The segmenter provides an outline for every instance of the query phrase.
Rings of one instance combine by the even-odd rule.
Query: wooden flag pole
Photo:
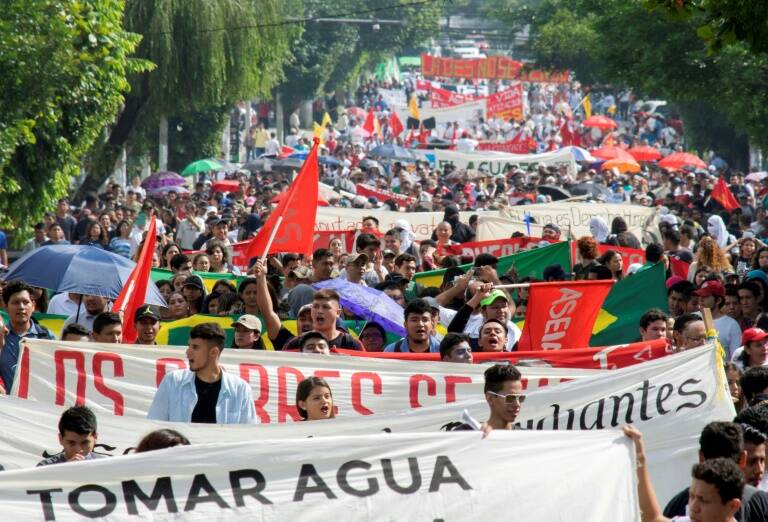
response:
[[[275,225],[270,233],[264,252],[260,258],[260,262],[264,263],[267,257],[272,244],[281,225],[283,220],[283,213],[277,217]]]

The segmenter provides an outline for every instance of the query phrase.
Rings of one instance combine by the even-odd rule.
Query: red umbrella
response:
[[[236,192],[239,190],[241,181],[235,180],[220,180],[222,181],[217,181],[212,184],[211,189],[214,192]]]
[[[633,156],[623,148],[616,146],[606,146],[595,150],[591,154],[596,158],[603,160],[609,160],[616,159],[634,162],[635,160]]]
[[[659,166],[670,170],[678,170],[686,167],[690,167],[702,169],[707,169],[707,164],[697,156],[695,154],[689,153],[678,152],[669,155],[658,162]]]
[[[286,191],[282,192],[281,192],[275,196],[271,199],[271,203],[276,204],[278,204],[286,194]],[[321,195],[318,194],[318,205],[321,206],[329,206],[329,205],[328,201],[324,199]]]
[[[586,127],[594,127],[598,128],[602,130],[614,129],[618,127],[617,123],[612,119],[608,117],[600,115],[595,115],[597,116],[592,116],[583,121],[583,125]]]
[[[354,117],[361,119],[364,119],[366,116],[366,112],[364,109],[357,107],[351,107],[347,108],[347,114]]]
[[[631,148],[627,151],[639,162],[648,162],[655,161],[661,159],[662,155],[659,150],[655,148],[650,146],[645,145]]]

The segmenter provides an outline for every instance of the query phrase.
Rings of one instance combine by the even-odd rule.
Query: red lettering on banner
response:
[[[29,390],[29,363],[30,359],[29,350],[23,343],[21,346],[22,351],[20,360],[19,377],[19,385],[17,391],[17,396],[21,398],[27,398]],[[11,390],[7,390],[7,394],[11,392]]]
[[[456,386],[459,384],[471,384],[473,381],[471,377],[463,376],[454,376],[448,375],[444,377],[446,389],[445,388],[446,403],[456,402]]]
[[[299,414],[293,398],[289,401],[287,393],[287,378],[289,374],[296,378],[296,386],[305,378],[301,371],[292,367],[280,367],[277,369],[278,391],[278,402],[277,406],[278,416],[278,423],[284,423],[289,417],[296,421],[303,419]]]
[[[316,377],[325,379],[334,378],[340,378],[340,372],[336,370],[317,370],[313,373]],[[334,415],[338,415],[338,406],[334,403],[333,409],[334,411]],[[334,388],[331,386],[331,390]]]
[[[76,405],[83,405],[85,402],[86,384],[85,363],[85,356],[81,351],[67,350],[56,350],[54,353],[55,375],[56,387],[55,404],[60,406],[65,404],[66,390],[66,372],[64,365],[67,360],[74,361],[76,372]]]
[[[269,382],[267,370],[262,365],[253,363],[239,363],[239,371],[240,377],[247,382],[251,383],[250,377],[251,371],[256,371],[259,375],[259,395],[254,399],[254,403],[256,414],[262,424],[267,424],[271,422],[269,414],[266,409],[269,398]]]
[[[124,399],[122,394],[116,390],[110,388],[105,384],[102,367],[105,362],[111,362],[113,366],[113,377],[115,378],[124,376],[123,358],[118,354],[109,352],[98,352],[93,357],[94,386],[102,395],[112,400],[114,405],[113,411],[114,415],[122,416],[124,413]]]
[[[421,382],[426,382],[427,386],[427,396],[436,396],[437,392],[437,385],[435,380],[430,376],[422,374],[415,374],[410,377],[409,382],[409,386],[410,408],[417,408],[421,407],[419,400],[419,386]]]
[[[167,372],[166,367],[172,365],[176,367],[175,369],[186,369],[187,367],[186,363],[183,359],[175,358],[159,358],[156,362],[156,387],[160,387],[159,386],[162,380]]]
[[[358,413],[362,415],[372,415],[374,412],[362,404],[362,398],[361,383],[364,379],[372,382],[372,393],[375,395],[382,395],[382,381],[380,376],[374,372],[356,372],[352,374],[351,383],[351,398],[353,409]]]

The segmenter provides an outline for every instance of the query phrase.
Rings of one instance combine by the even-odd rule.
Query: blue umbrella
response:
[[[336,166],[340,166],[341,162],[336,158],[331,156],[320,156],[318,160],[321,165]]]
[[[316,283],[312,286],[319,289],[328,288],[335,290],[340,296],[341,305],[360,317],[372,322],[380,324],[385,330],[403,337],[407,334],[403,325],[403,308],[383,292],[359,284],[355,284],[343,279],[337,278]]]
[[[392,144],[383,144],[385,145],[380,145],[372,149],[367,156],[385,158],[395,160],[415,161],[415,159],[412,153],[406,148]]]
[[[47,245],[29,252],[13,263],[3,278],[8,281],[18,279],[36,287],[45,288],[58,292],[67,292],[106,297],[112,299],[117,298],[136,264],[132,261],[118,255],[93,246],[71,245]],[[155,284],[150,279],[145,299],[146,303],[166,307],[166,303]]]

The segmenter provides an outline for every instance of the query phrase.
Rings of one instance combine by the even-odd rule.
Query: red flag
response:
[[[122,313],[123,327],[123,343],[130,344],[134,343],[138,337],[134,325],[134,317],[136,310],[144,304],[152,266],[153,256],[156,246],[156,220],[155,216],[150,216],[147,235],[137,262],[128,279],[125,283],[120,294],[114,302],[112,312]]]
[[[365,121],[362,128],[366,131],[372,136],[376,133],[376,126],[375,122],[376,118],[373,110],[368,110]]]
[[[397,137],[405,130],[403,125],[395,111],[392,111],[390,115],[389,121],[389,125],[393,136]]]
[[[313,240],[319,193],[319,173],[317,151],[319,144],[319,140],[315,139],[314,144],[295,179],[264,225],[250,242],[247,252],[248,259],[263,255],[267,249],[269,238],[273,229],[278,226],[276,235],[267,253],[302,253],[308,255],[312,253]],[[278,224],[278,217],[282,217],[282,222]]]
[[[612,287],[613,281],[609,280],[587,281],[562,281],[546,283],[535,283],[530,285],[524,328],[517,350],[557,350],[565,347],[588,346],[594,324],[600,311],[602,303]]]
[[[722,206],[725,210],[730,211],[741,208],[741,206],[736,199],[730,190],[722,177],[720,177],[711,192],[710,196]]]
[[[674,255],[668,255],[670,266],[670,272],[674,275],[687,279],[690,267],[690,263],[687,262]]]

